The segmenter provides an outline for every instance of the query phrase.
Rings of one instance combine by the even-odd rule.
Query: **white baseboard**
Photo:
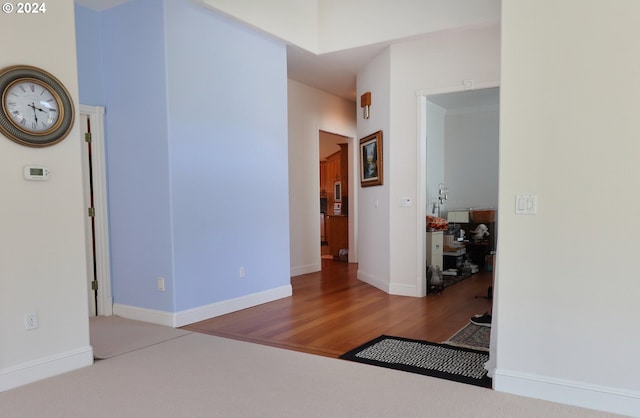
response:
[[[378,278],[359,269],[357,272],[357,278],[362,281],[371,285],[387,293],[390,293],[389,283],[378,279]]]
[[[179,312],[175,314],[175,326],[178,327],[201,321],[207,319],[237,311],[287,297],[292,296],[292,288],[290,284],[282,287],[272,289],[236,298],[223,301],[200,307],[194,308]]]
[[[118,304],[114,304],[113,309],[114,314],[125,318],[158,324],[176,328],[207,319],[255,306],[283,298],[288,297],[292,295],[292,289],[291,285],[287,285],[281,287],[255,293],[232,299],[222,301],[211,304],[174,313]]]
[[[6,391],[23,385],[88,366],[93,365],[93,351],[90,345],[73,350],[38,359],[17,365],[6,369],[0,370],[0,392]]]
[[[623,415],[635,416],[640,410],[640,392],[622,390],[615,388],[586,384],[579,382],[552,378],[541,376],[496,369],[493,378],[493,390],[565,404]]]
[[[310,264],[308,265],[292,267],[290,270],[290,274],[292,278],[293,277],[300,275],[317,272],[322,270],[321,264]]]
[[[416,285],[409,285],[393,283],[389,283],[389,294],[393,295],[406,296],[415,297],[419,296]]]
[[[410,285],[384,282],[376,277],[358,269],[357,276],[358,279],[371,285],[391,295],[407,296],[414,297],[421,297],[419,290],[416,285]]]
[[[176,327],[175,322],[175,314],[169,312],[143,308],[128,305],[116,304],[113,305],[113,314],[125,318],[172,327]]]

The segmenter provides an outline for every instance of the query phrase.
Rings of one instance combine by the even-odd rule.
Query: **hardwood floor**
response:
[[[440,295],[430,295],[425,298],[419,298],[390,295],[356,278],[357,264],[352,264],[323,259],[321,272],[292,277],[293,296],[185,326],[186,330],[247,341],[331,357],[336,357],[353,348],[383,334],[438,342],[443,342],[468,323],[470,316],[491,310],[491,301],[487,299],[487,289],[492,283],[492,273],[480,272],[461,282],[449,287]]]

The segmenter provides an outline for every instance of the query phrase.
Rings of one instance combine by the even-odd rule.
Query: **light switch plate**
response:
[[[515,213],[519,215],[535,215],[537,212],[537,195],[533,194],[521,195],[516,195],[516,202]]]

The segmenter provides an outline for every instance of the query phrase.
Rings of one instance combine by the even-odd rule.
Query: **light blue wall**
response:
[[[171,179],[174,232],[174,252],[176,287],[176,307],[178,311],[289,284],[288,179],[286,48],[186,0],[166,0],[166,23]],[[246,277],[241,279],[238,272],[241,266],[245,267]]]
[[[75,5],[75,11],[76,33],[76,43],[78,66],[78,71],[79,93],[80,103],[88,105],[104,105],[105,101],[103,81],[102,63],[101,24],[100,13]]]
[[[114,303],[169,312],[176,312],[283,286],[289,285],[288,157],[287,152],[287,76],[285,46],[255,33],[186,0],[135,0],[98,14],[78,6],[77,27],[79,43],[89,47],[99,38],[101,57],[90,54],[80,57],[81,93],[100,100],[89,84],[103,79],[103,103],[106,107],[106,137],[110,215],[113,295]],[[157,277],[165,277],[166,292],[159,292],[156,288]],[[245,267],[246,278],[239,278],[239,267]]]
[[[174,307],[169,158],[167,123],[167,111],[163,3],[155,0],[136,0],[101,13],[102,23],[103,66],[106,102],[106,137],[113,295],[115,303],[172,312]],[[157,277],[165,277],[166,292],[157,291]]]

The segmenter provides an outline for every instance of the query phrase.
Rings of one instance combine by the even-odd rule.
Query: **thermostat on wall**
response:
[[[34,166],[30,165],[24,167],[24,176],[26,180],[34,180],[38,181],[49,180],[50,172],[48,168],[41,166]]]

